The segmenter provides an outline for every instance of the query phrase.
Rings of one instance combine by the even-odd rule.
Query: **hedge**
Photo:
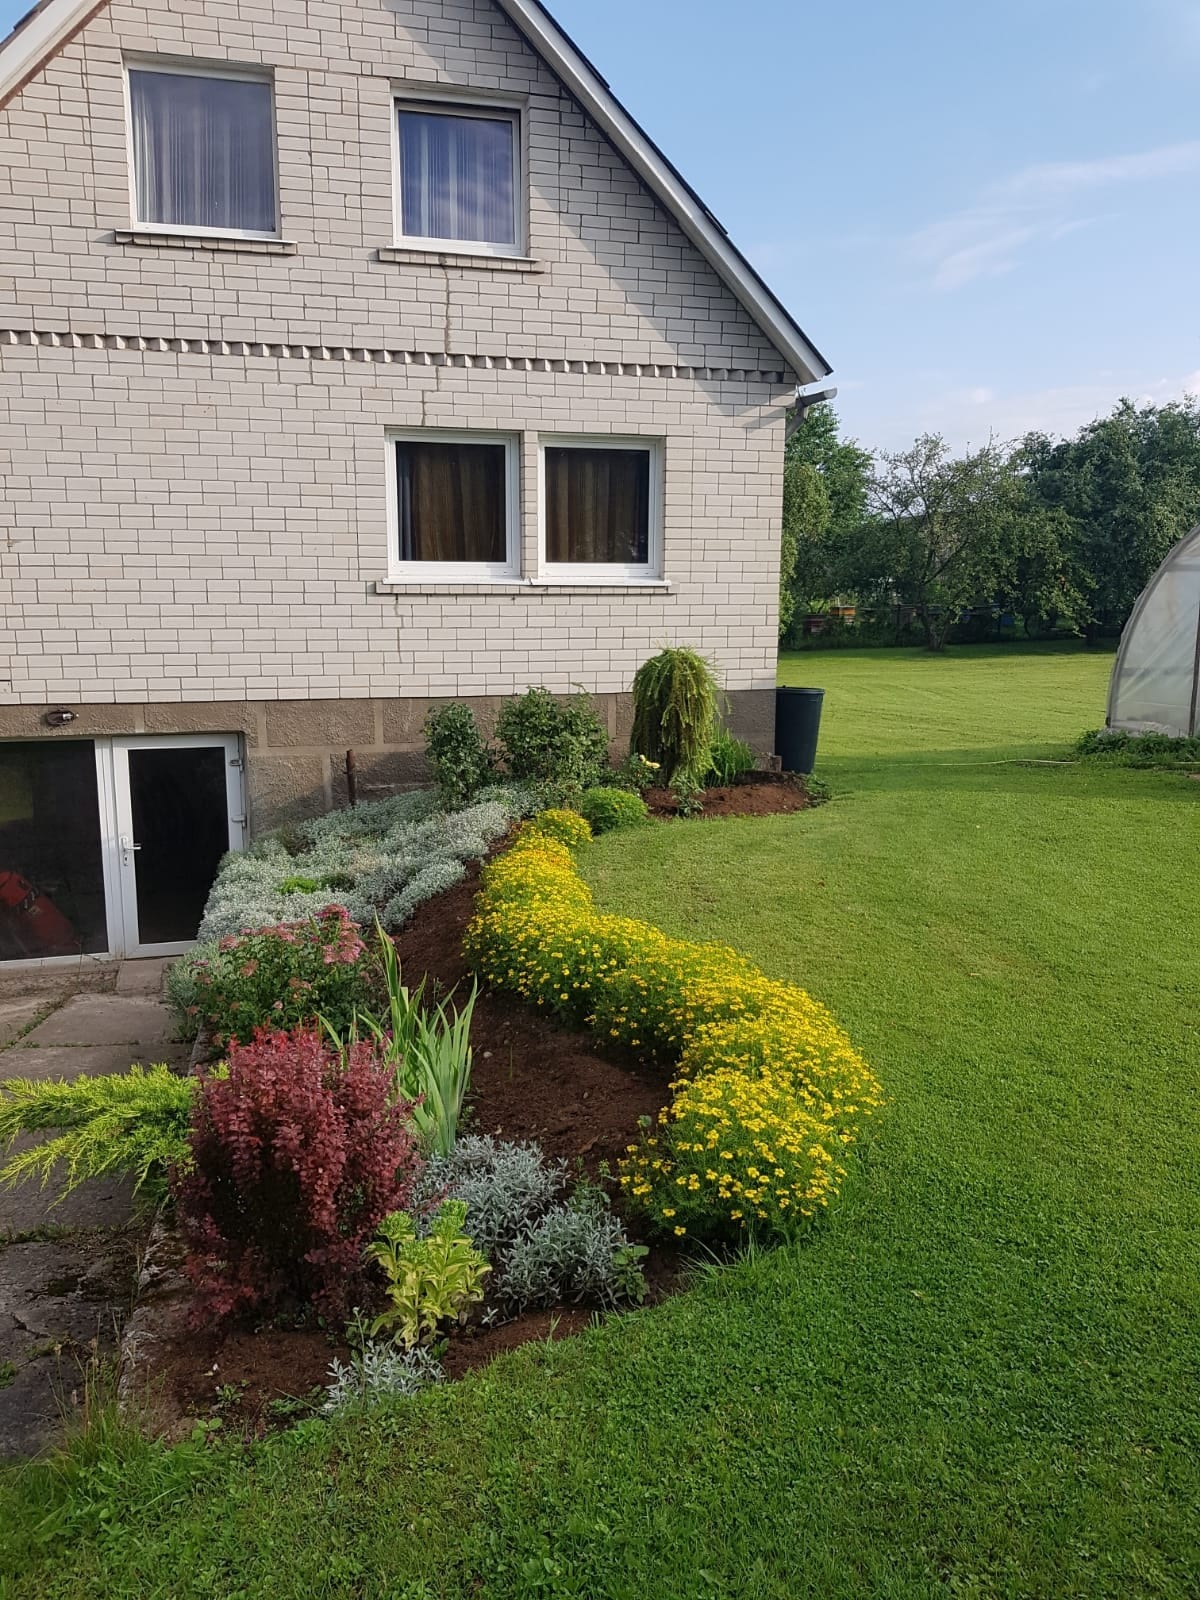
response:
[[[519,995],[574,1025],[588,1025],[607,1043],[677,1069],[672,1102],[622,1162],[621,1183],[630,1199],[675,1233],[789,1232],[829,1203],[845,1175],[844,1154],[882,1103],[881,1086],[828,1011],[798,987],[771,979],[729,948],[674,940],[644,922],[600,913],[576,868],[571,847],[586,837],[586,824],[564,828],[560,815],[524,825],[512,849],[485,867],[477,909],[466,936],[467,959],[484,982]]]

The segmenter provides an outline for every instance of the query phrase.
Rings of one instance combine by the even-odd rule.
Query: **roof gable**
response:
[[[691,186],[614,95],[607,82],[537,0],[493,0],[534,51],[587,114],[803,381],[813,383],[832,371],[828,363],[737,247]],[[36,75],[44,63],[105,7],[109,0],[41,0],[0,46],[0,109]]]

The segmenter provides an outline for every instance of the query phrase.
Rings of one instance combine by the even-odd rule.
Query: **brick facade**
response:
[[[210,725],[249,734],[234,709],[293,700],[309,704],[307,729],[329,728],[325,766],[350,741],[321,714],[319,702],[369,702],[371,749],[396,756],[381,732],[388,702],[503,695],[536,684],[620,697],[642,659],[666,642],[692,643],[712,656],[763,742],[763,705],[774,683],[783,423],[795,378],[740,304],[489,0],[364,0],[361,5],[187,1],[148,8],[113,0],[0,113],[0,738],[48,705],[154,708],[161,732]],[[389,426],[500,430],[520,438],[521,575],[538,576],[538,439],[550,434],[640,434],[664,441],[664,588],[436,584],[388,588],[384,432]],[[274,73],[282,244],[151,240],[131,218],[122,60],[135,55],[266,66]],[[396,249],[392,206],[392,90],[417,84],[506,95],[523,108],[529,186],[528,259],[483,261]],[[284,795],[257,808],[260,821],[288,808]]]

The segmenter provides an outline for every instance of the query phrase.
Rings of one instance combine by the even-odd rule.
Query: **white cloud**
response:
[[[988,386],[931,385],[918,393],[915,406],[911,389],[894,395],[901,405],[890,410],[885,392],[877,385],[864,385],[864,393],[843,409],[846,427],[869,447],[890,450],[906,448],[919,433],[941,433],[954,449],[977,448],[992,440],[1009,443],[1035,430],[1056,437],[1072,435],[1083,424],[1110,413],[1123,395],[1140,404],[1162,404],[1190,394],[1200,397],[1200,371],[1185,376],[1149,377],[1145,374],[1098,373],[1084,383],[1005,392]]]
[[[929,273],[933,287],[947,292],[977,279],[1011,272],[1030,245],[1058,240],[1089,225],[1096,218],[1075,214],[1072,207],[1084,197],[1110,187],[1137,184],[1200,172],[1200,141],[1189,141],[1135,153],[1085,161],[1035,163],[987,186],[973,205],[911,234],[904,247],[907,258]]]

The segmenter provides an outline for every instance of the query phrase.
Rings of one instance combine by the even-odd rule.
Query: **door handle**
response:
[[[124,859],[123,864],[128,866],[132,853],[142,849],[141,844],[133,841],[131,836],[122,834],[119,839],[119,845]]]

